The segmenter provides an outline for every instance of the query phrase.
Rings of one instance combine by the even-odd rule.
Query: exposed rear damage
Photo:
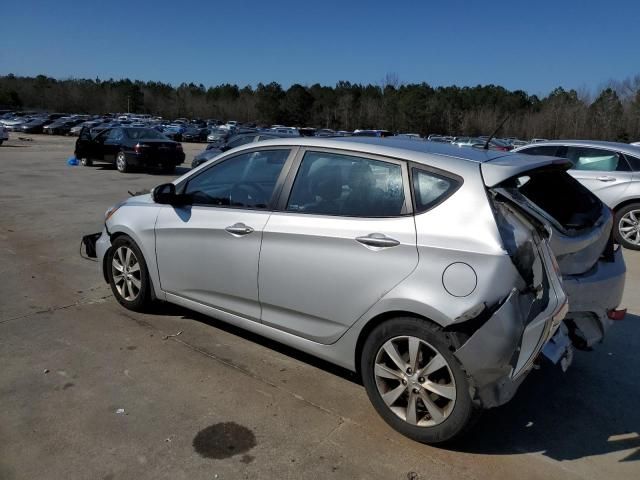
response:
[[[595,343],[602,340],[611,323],[610,317],[621,302],[624,286],[626,269],[621,249],[613,244],[613,215],[609,208],[578,182],[556,166],[543,168],[509,180],[494,190],[517,205],[532,218],[545,222],[551,227],[550,245],[557,259],[563,280],[563,287],[569,299],[570,307],[565,323],[574,346],[580,349],[588,349]]]
[[[562,287],[554,257],[544,236],[548,235],[543,226],[534,224],[507,202],[501,200],[492,194],[494,213],[505,248],[520,276],[520,280],[502,301],[483,312],[485,321],[455,353],[472,379],[476,388],[474,400],[486,408],[502,405],[510,400],[544,346],[554,336],[568,309],[567,297]]]
[[[551,360],[566,369],[571,362],[574,347],[587,350],[595,343],[602,340],[613,318],[620,318],[625,312],[616,310],[622,298],[626,270],[621,250],[612,243],[612,215],[609,209],[585,188],[563,171],[569,166],[558,161],[548,161],[546,165],[514,172],[511,176],[502,179],[489,164],[491,182],[488,192],[503,244],[522,280],[496,305],[490,306],[467,324],[473,325],[473,333],[455,353],[474,382],[476,389],[474,400],[486,408],[503,404],[509,400],[541,351]],[[460,328],[463,324],[453,324],[452,331]]]

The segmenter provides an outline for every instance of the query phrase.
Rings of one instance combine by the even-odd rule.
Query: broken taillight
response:
[[[627,312],[627,311],[626,307],[625,309],[612,309],[607,312],[607,315],[609,319],[614,320],[623,320]]]

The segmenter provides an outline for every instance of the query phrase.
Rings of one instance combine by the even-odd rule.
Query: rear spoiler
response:
[[[485,185],[488,187],[493,187],[509,179],[523,175],[528,171],[541,169],[547,167],[557,169],[568,170],[573,166],[572,162],[566,159],[546,156],[538,156],[514,153],[506,155],[481,163],[481,170]]]

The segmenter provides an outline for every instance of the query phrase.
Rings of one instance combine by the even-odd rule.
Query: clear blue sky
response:
[[[338,79],[361,83],[379,83],[387,73],[396,73],[401,82],[427,82],[433,85],[471,85],[491,83],[543,95],[555,87],[595,89],[610,79],[620,79],[640,73],[640,0],[593,1],[589,0],[545,0],[477,2],[452,0],[404,2],[306,0],[284,1],[241,1],[187,0],[125,1],[7,0],[0,10],[0,74],[36,75],[42,73],[52,77],[125,78],[162,81],[174,84],[193,82],[207,86],[230,82],[241,86],[276,81],[287,87],[293,83],[334,85]]]

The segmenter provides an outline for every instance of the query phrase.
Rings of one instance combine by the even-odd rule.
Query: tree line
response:
[[[182,117],[253,122],[266,125],[277,124],[346,130],[379,128],[397,132],[428,134],[469,135],[489,134],[503,119],[507,119],[499,135],[523,138],[584,138],[623,141],[640,141],[640,74],[621,81],[611,81],[596,94],[559,87],[541,99],[522,90],[510,90],[494,85],[480,85],[472,87],[444,86],[434,87],[426,83],[414,84],[400,83],[395,75],[388,75],[378,84],[362,85],[341,80],[334,86],[292,84],[287,90],[275,82],[242,87],[230,84],[207,87],[201,84],[185,83],[178,86],[155,81],[82,79],[55,79],[42,75],[27,77],[9,74],[0,78],[0,108],[40,109],[52,112],[90,113],[123,112],[158,115],[170,119]]]

